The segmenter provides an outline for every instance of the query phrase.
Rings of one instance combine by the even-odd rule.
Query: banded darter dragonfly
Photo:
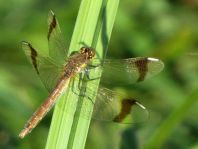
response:
[[[45,100],[28,121],[25,125],[24,129],[20,132],[19,137],[23,138],[34,129],[46,114],[53,106],[57,100],[70,85],[69,85],[73,78],[82,73],[87,73],[89,68],[89,64],[93,61],[95,54],[95,50],[91,48],[87,47],[82,47],[79,52],[72,54],[67,58],[67,50],[63,38],[59,25],[54,13],[50,10],[48,17],[48,33],[49,55],[48,57],[40,55],[34,47],[30,43],[26,42],[22,42],[22,48],[29,59],[46,88],[50,91],[49,96]],[[134,123],[140,119],[144,119],[147,115],[147,109],[139,102],[134,98],[124,98],[120,96],[115,92],[107,88],[100,86],[97,93],[96,97],[96,101],[93,103],[94,105],[92,117],[103,120],[121,123]],[[102,64],[95,67],[102,69],[103,73],[100,79],[101,84],[107,80],[112,80],[113,84],[120,83],[127,84],[131,84],[136,82],[140,82],[157,74],[162,70],[164,66],[163,62],[158,59],[154,58],[146,57],[138,57],[134,58],[125,59],[117,60],[111,60],[107,59],[103,60]],[[134,114],[137,107],[141,113],[142,112],[146,114],[140,116]]]

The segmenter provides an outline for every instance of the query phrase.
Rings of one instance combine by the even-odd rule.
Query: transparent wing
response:
[[[144,122],[148,119],[149,115],[147,109],[134,98],[126,98],[126,96],[117,93],[109,89],[99,86],[98,93],[92,90],[98,87],[94,84],[95,83],[91,81],[87,83],[90,85],[80,91],[84,90],[83,94],[82,95],[82,91],[80,96],[83,96],[83,108],[84,106],[83,111],[81,109],[81,116],[85,118],[89,118],[89,117],[92,112],[92,118],[97,120],[121,123],[139,123]],[[85,108],[89,106],[92,105],[94,109]],[[96,97],[95,103],[93,100]],[[81,108],[76,109],[78,110]]]
[[[140,57],[136,57],[138,58],[132,58],[120,60],[104,60],[104,62],[102,66],[103,71],[101,79],[101,82],[104,84],[113,83],[117,85],[122,84],[131,84],[133,83],[142,81],[151,77],[159,73],[164,67],[164,65],[162,61],[158,59],[154,58]]]
[[[113,91],[106,88],[104,88],[100,87],[97,95],[96,101],[94,104],[93,115],[91,116],[95,119],[106,121],[110,121],[120,123],[137,123],[146,121],[148,118],[148,112],[144,106],[139,103],[136,99],[130,98],[125,98]]]
[[[30,62],[31,62],[37,73],[41,79],[46,88],[50,91],[54,88],[57,82],[60,77],[63,67],[62,67],[54,62],[53,60],[47,57],[43,57],[38,54],[35,48],[33,48],[31,44],[27,42],[22,42],[22,48],[24,51]]]
[[[58,63],[63,64],[64,64],[65,61],[67,57],[67,52],[68,52],[66,48],[66,44],[65,44],[63,36],[60,29],[59,24],[54,13],[51,11],[50,10],[48,17],[48,37],[47,35],[48,40],[49,52],[49,56]]]

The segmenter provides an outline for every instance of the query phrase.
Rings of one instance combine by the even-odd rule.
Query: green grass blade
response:
[[[198,89],[196,89],[185,99],[183,104],[178,107],[164,122],[156,131],[152,137],[153,138],[150,138],[147,145],[146,144],[146,149],[148,149],[161,148],[161,147],[163,144],[168,138],[174,128],[184,119],[186,114],[197,101],[198,99]]]
[[[79,50],[83,45],[87,45],[92,47],[96,49],[97,57],[101,59],[105,53],[109,40],[112,30],[117,10],[119,2],[119,0],[82,0],[77,18],[75,27],[69,49],[69,52]],[[91,112],[87,118],[83,118],[80,116],[82,112],[87,111],[92,111],[93,104],[87,104],[83,98],[76,95],[69,89],[61,98],[57,104],[54,112],[46,146],[46,149],[56,148],[60,149],[69,148],[75,149],[84,148],[89,127],[91,116]],[[98,76],[102,72],[98,71],[98,72],[95,71],[90,74]],[[97,87],[89,97],[93,97],[94,101],[94,92],[97,92]],[[83,85],[84,86],[90,85],[86,81]],[[99,80],[96,80],[95,83],[99,85]],[[78,111],[73,107],[77,107]],[[72,116],[75,112],[75,117]],[[76,80],[74,84],[78,83]]]

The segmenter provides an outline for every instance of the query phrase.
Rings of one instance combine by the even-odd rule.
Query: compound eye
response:
[[[80,49],[80,53],[85,53],[85,49],[87,48],[83,47]]]
[[[86,53],[90,50],[88,48],[84,47],[83,46],[80,50],[81,53],[84,54],[82,53]]]
[[[89,56],[88,58],[91,59],[95,56],[95,53],[92,51],[90,51]]]

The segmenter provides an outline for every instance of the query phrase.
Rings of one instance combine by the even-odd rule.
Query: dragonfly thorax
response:
[[[90,48],[82,47],[80,50],[80,52],[75,54],[70,57],[69,58],[64,68],[64,77],[68,77],[67,78],[74,76],[77,73],[79,73],[85,68],[87,64],[95,55],[95,54],[94,50]]]

